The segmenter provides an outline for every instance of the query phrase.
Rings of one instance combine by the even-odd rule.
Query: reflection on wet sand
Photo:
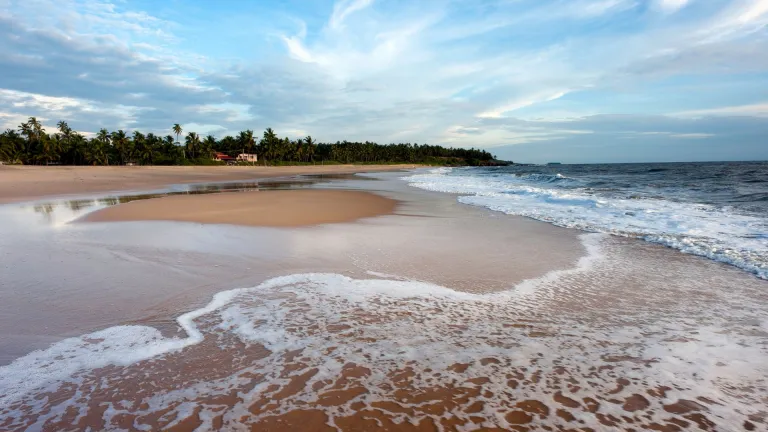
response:
[[[42,215],[45,223],[53,225],[71,222],[92,211],[112,206],[136,201],[175,196],[212,194],[238,192],[272,191],[279,190],[297,190],[332,185],[344,189],[343,184],[353,180],[357,182],[377,181],[376,177],[364,176],[350,173],[348,174],[326,174],[304,175],[286,178],[247,182],[225,182],[177,185],[163,191],[140,193],[128,193],[101,197],[70,199],[59,199],[33,204],[30,208],[36,213]],[[19,206],[26,209],[27,205],[23,204]]]
[[[143,200],[172,196],[210,194],[232,192],[249,192],[271,190],[287,190],[305,188],[333,180],[342,180],[354,178],[353,174],[347,175],[325,175],[303,176],[293,179],[246,182],[232,182],[188,185],[186,190],[172,190],[156,193],[129,194],[87,199],[60,200],[33,205],[34,212],[48,216],[62,206],[75,212],[79,212],[94,207],[103,207]]]

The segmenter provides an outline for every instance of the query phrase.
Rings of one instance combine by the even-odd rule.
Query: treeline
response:
[[[214,153],[219,152],[234,157],[242,153],[256,153],[260,163],[276,165],[323,162],[330,163],[416,163],[442,165],[485,165],[494,164],[494,156],[487,151],[475,149],[447,148],[433,145],[403,144],[393,144],[383,145],[371,142],[354,142],[318,143],[310,136],[298,139],[279,138],[271,128],[266,129],[260,139],[250,130],[244,131],[235,136],[227,136],[219,140],[210,135],[203,138],[194,132],[184,133],[182,126],[176,123],[171,129],[172,134],[161,136],[150,133],[101,130],[90,139],[71,129],[65,121],[60,121],[56,132],[48,134],[38,120],[32,116],[16,130],[8,129],[0,135],[0,160],[8,163],[46,165],[54,164],[73,165],[122,165],[130,163],[145,165],[207,165],[221,163],[213,161]]]

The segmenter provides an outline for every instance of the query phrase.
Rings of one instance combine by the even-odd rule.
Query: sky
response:
[[[259,132],[270,126],[282,136],[310,136],[322,142],[349,141],[406,142],[487,149],[502,159],[536,163],[556,161],[566,163],[725,160],[768,160],[768,0],[234,0],[200,1],[165,0],[0,0],[0,128],[15,128],[29,116],[37,116],[50,131],[60,119],[86,134],[105,128],[170,134],[173,123],[181,123],[185,130],[222,137],[250,128]]]

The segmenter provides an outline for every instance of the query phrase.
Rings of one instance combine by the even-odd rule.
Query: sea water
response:
[[[460,202],[514,215],[524,216],[565,227],[639,238],[742,268],[764,279],[768,278],[768,162],[741,162],[734,163],[607,164],[603,165],[558,165],[544,166],[522,165],[488,168],[442,168],[406,177],[410,185],[427,190],[460,194]]]

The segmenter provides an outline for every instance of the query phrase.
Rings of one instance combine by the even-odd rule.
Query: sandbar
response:
[[[334,223],[352,222],[359,219],[394,213],[398,201],[368,192],[340,190],[275,190],[208,194],[179,195],[136,201],[105,208],[89,214],[82,219],[89,222],[150,221],[171,221],[252,226],[281,227],[293,227]]]

